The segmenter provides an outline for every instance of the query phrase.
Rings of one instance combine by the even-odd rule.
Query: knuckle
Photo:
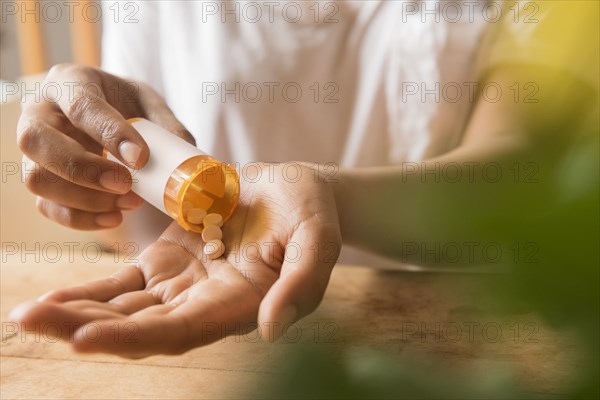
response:
[[[49,70],[47,76],[50,77],[59,76],[70,70],[71,70],[76,67],[75,66],[74,64],[66,63],[57,63],[52,66]]]
[[[90,102],[88,98],[82,93],[78,93],[73,97],[72,101],[68,104],[65,114],[69,120],[73,121],[77,121],[81,120],[88,110],[90,106]]]
[[[44,122],[49,126],[63,133],[68,134],[71,127],[71,125],[66,115],[61,112],[54,112],[44,115]]]
[[[64,291],[63,291],[59,289],[55,289],[43,295],[43,297],[38,300],[45,303],[52,302],[63,302],[67,300],[68,300],[68,296],[65,295]]]
[[[73,209],[68,207],[61,207],[61,210],[60,210],[58,219],[60,223],[66,226],[70,227],[74,227],[77,222],[77,214],[76,210]]]
[[[117,121],[105,119],[97,121],[98,136],[101,141],[105,144],[110,145],[116,145],[120,142],[119,137],[120,127]]]
[[[79,210],[65,206],[50,200],[38,196],[36,202],[36,206],[39,212],[45,217],[61,225],[76,229],[86,229],[85,223],[86,221],[85,217]]]
[[[50,205],[49,201],[43,198],[38,196],[36,199],[36,209],[44,216],[51,219],[50,217],[49,210],[49,205]]]
[[[40,121],[36,119],[21,122],[18,129],[17,134],[17,143],[20,150],[25,154],[29,154],[37,146],[40,136],[40,135],[44,128],[44,124]]]
[[[64,77],[68,77],[95,70],[92,67],[88,66],[70,63],[57,63],[52,66],[49,70],[47,75],[47,79],[51,78]]]
[[[74,223],[76,223],[76,210],[60,205],[51,201],[38,196],[36,202],[36,206],[38,210],[43,216],[60,224],[69,227],[75,227]]]
[[[83,173],[83,167],[80,161],[78,161],[71,153],[67,153],[62,156],[63,161],[61,166],[63,170],[61,171],[63,176],[70,181],[78,181],[82,179]]]

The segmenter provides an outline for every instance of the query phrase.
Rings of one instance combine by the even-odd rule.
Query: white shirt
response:
[[[476,99],[473,95],[481,70],[475,67],[482,41],[491,30],[516,15],[506,8],[498,12],[499,2],[373,1],[292,1],[276,2],[170,1],[126,2],[137,6],[123,11],[123,3],[104,3],[103,68],[117,75],[147,82],[162,94],[179,119],[195,136],[198,147],[222,161],[241,164],[253,161],[306,161],[337,164],[342,167],[387,165],[420,160],[445,153],[459,145],[467,119]],[[513,23],[511,41],[525,42],[534,36],[538,24],[524,24],[526,14],[520,14],[519,24]],[[488,57],[495,64],[527,57],[528,51],[517,52],[513,49]],[[114,7],[122,7],[117,17]],[[506,96],[510,88],[501,88]],[[539,20],[543,14],[532,15]]]
[[[333,162],[343,167],[381,165],[416,160],[446,152],[459,144],[467,113],[472,106],[465,83],[475,81],[474,60],[485,26],[480,2],[471,20],[466,16],[459,23],[447,23],[438,15],[423,15],[425,8],[433,10],[436,4],[421,5],[418,13],[410,6],[418,3],[395,1],[313,2],[304,1],[274,2],[151,1],[138,3],[139,9],[132,16],[140,22],[126,23],[122,11],[119,22],[108,9],[103,38],[103,67],[109,72],[147,82],[162,93],[177,116],[196,138],[198,147],[224,161],[233,162],[302,160],[322,163]],[[449,92],[454,88],[462,88],[462,96]],[[444,101],[445,97],[457,97],[457,102]],[[445,93],[441,90],[447,82],[452,82]]]

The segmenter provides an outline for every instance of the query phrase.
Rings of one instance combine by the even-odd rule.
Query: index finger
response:
[[[79,79],[72,94],[68,96],[60,95],[56,100],[61,110],[73,125],[93,138],[104,147],[120,161],[133,168],[140,168],[146,164],[149,156],[149,148],[141,136],[126,120],[121,113],[107,102],[104,95],[102,86],[93,80],[85,79]]]
[[[94,300],[104,302],[122,294],[143,289],[145,285],[143,274],[136,266],[128,266],[121,269],[109,277],[90,282],[80,285],[49,292],[39,298],[38,301],[63,302],[78,300]]]

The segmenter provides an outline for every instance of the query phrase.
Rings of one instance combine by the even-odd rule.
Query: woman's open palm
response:
[[[241,199],[237,210],[223,228],[226,253],[219,259],[209,260],[202,250],[204,243],[199,234],[185,231],[174,223],[150,246],[139,256],[138,265],[125,267],[108,278],[48,293],[35,302],[26,303],[13,310],[9,319],[20,322],[27,329],[44,329],[44,323],[63,324],[72,329],[62,329],[64,340],[70,341],[79,352],[106,352],[134,358],[158,354],[178,354],[237,332],[244,333],[260,326],[262,335],[272,340],[278,337],[284,327],[314,310],[322,298],[341,245],[338,220],[331,186],[317,177],[315,170],[296,164],[301,176],[292,182],[285,180],[284,165],[261,164],[252,180],[241,178]]]

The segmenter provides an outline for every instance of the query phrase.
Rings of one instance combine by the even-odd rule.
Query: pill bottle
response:
[[[202,224],[191,224],[186,219],[186,212],[193,208],[201,208],[207,212],[220,214],[225,222],[232,215],[238,203],[240,191],[238,174],[232,166],[219,161],[201,151],[181,138],[159,126],[143,118],[132,118],[127,121],[138,131],[149,147],[149,159],[146,165],[139,170],[135,170],[117,160],[114,156],[107,154],[108,159],[125,165],[132,174],[132,191],[157,208],[177,221],[180,226],[186,230],[200,233],[204,230]]]

